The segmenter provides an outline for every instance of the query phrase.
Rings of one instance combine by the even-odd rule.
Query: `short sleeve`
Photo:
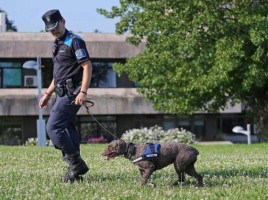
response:
[[[76,38],[74,38],[73,41],[73,48],[75,55],[76,58],[79,64],[85,61],[90,60],[90,57],[86,47],[86,45],[84,41],[80,39]]]

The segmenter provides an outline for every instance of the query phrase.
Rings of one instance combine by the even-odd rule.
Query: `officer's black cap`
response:
[[[50,10],[45,13],[42,17],[43,20],[45,24],[45,27],[46,31],[50,31],[57,27],[58,25],[59,20],[61,20],[63,18],[60,13],[59,10],[53,9],[54,10]]]

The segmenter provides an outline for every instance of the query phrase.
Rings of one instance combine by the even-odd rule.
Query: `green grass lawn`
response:
[[[67,200],[82,199],[80,200],[91,199],[101,200],[108,199],[135,199],[150,200],[157,199],[161,200],[168,199],[194,199],[199,200],[204,199],[224,199],[251,200],[258,199],[263,200],[268,199],[268,144],[238,145],[193,145],[199,150],[200,154],[196,166],[196,170],[204,176],[204,188],[199,188],[195,187],[196,180],[186,175],[186,183],[174,188],[169,186],[177,179],[176,174],[172,165],[154,173],[149,181],[156,183],[156,188],[140,185],[139,174],[137,167],[127,160],[121,157],[119,157],[111,161],[106,161],[99,153],[107,146],[102,144],[92,144],[88,145],[82,145],[81,150],[84,159],[90,167],[90,171],[84,177],[84,183],[62,183],[61,179],[65,172],[67,166],[61,159],[61,153],[53,148],[49,147],[42,148],[33,146],[22,146],[16,147],[4,146],[0,146],[0,200],[11,199],[58,199]]]

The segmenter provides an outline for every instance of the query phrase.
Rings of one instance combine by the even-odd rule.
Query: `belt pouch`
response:
[[[59,97],[63,97],[65,94],[63,86],[64,85],[58,84],[57,85],[55,88],[55,92]]]

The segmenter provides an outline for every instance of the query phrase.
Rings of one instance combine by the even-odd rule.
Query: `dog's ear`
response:
[[[118,142],[120,146],[122,146],[126,145],[126,142],[124,140],[120,139],[119,138]]]
[[[125,153],[125,152],[127,148],[127,144],[124,140],[120,139],[119,140],[118,145],[119,143],[119,149],[120,153]]]
[[[124,143],[122,142],[126,143],[123,139],[118,139],[120,143],[121,142]]]

